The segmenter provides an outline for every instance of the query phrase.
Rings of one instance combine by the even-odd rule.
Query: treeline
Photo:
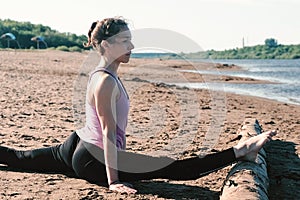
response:
[[[2,20],[0,18],[0,36],[7,33],[12,33],[16,37],[16,41],[12,40],[7,42],[7,38],[3,37],[0,41],[0,48],[8,48],[8,44],[10,48],[34,49],[35,48],[57,48],[63,50],[78,50],[78,51],[83,49],[83,42],[87,41],[87,37],[84,35],[77,36],[76,34],[66,33],[62,33],[52,29],[48,26],[46,26],[39,24],[33,24],[29,22],[20,22],[8,19]],[[32,38],[38,36],[44,38],[44,42],[40,42],[38,46],[37,41],[31,41]]]
[[[272,38],[270,38],[265,40],[265,44],[263,45],[258,45],[249,47],[239,48],[221,51],[210,50],[201,52],[186,54],[182,55],[188,58],[211,59],[300,59],[300,44],[298,45],[285,45],[277,44],[276,40]]]

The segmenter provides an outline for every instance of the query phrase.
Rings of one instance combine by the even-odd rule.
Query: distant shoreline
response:
[[[253,54],[259,54],[261,53],[252,51],[249,53],[237,54],[239,53],[233,53],[243,49],[237,49],[239,50],[234,49],[230,50],[218,51],[211,50],[207,51],[190,53],[170,53],[150,52],[132,53],[131,57],[138,59],[152,59],[171,60],[175,59],[176,60],[180,59],[193,61],[194,60],[213,60],[222,59],[249,60],[253,59],[264,60],[291,60],[300,59],[300,45],[291,45],[299,47],[299,54],[295,54],[291,53],[287,54],[281,54],[275,55],[273,54],[260,56],[256,56]],[[60,47],[57,49],[53,48],[43,49],[27,49],[5,48],[0,48],[0,51],[52,51],[77,52],[88,52],[92,50],[85,50],[78,48],[66,48]]]
[[[259,45],[232,49],[220,51],[212,50],[202,51],[190,53],[135,53],[136,56],[145,57],[150,57],[152,54],[152,57],[170,58],[199,59],[300,59],[300,44],[296,45],[279,45],[275,46]]]

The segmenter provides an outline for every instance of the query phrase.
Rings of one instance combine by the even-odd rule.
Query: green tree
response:
[[[265,40],[265,45],[268,47],[272,47],[270,48],[274,47],[277,47],[278,45],[278,43],[276,39],[272,38],[269,38]]]
[[[83,49],[83,42],[87,41],[87,37],[83,35],[78,36],[74,34],[66,33],[61,33],[48,27],[41,24],[33,24],[29,22],[20,22],[8,19],[2,20],[0,18],[0,36],[5,33],[10,32],[14,34],[20,44],[21,48],[28,49],[32,47],[36,47],[36,42],[31,41],[31,37],[40,36],[44,37],[47,43],[49,48],[53,47],[55,48],[59,46],[74,47],[78,47]],[[0,47],[7,47],[7,41],[4,40],[0,40]],[[16,43],[11,43],[11,48],[17,48]]]

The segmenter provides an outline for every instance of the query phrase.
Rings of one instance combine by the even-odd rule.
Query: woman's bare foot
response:
[[[233,147],[235,154],[236,158],[239,160],[253,161],[254,162],[260,149],[264,146],[264,144],[270,141],[275,134],[276,136],[277,132],[274,130],[270,131],[264,132],[259,135],[252,137],[245,141],[241,143],[240,143]]]

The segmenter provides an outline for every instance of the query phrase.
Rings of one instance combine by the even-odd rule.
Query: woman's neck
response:
[[[105,68],[110,72],[115,75],[117,76],[118,66],[119,68],[120,63],[115,61],[112,61],[112,62],[107,59],[106,57],[102,56],[99,63],[98,67]]]

